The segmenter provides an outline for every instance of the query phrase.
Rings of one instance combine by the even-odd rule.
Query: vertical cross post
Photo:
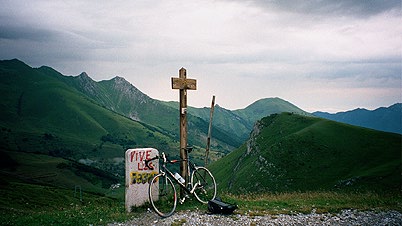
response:
[[[179,108],[180,114],[180,157],[184,160],[188,159],[186,150],[187,146],[187,90],[196,90],[196,79],[187,79],[186,73],[186,69],[182,68],[179,71],[179,78],[172,78],[172,89],[180,89],[180,110]],[[188,182],[187,161],[182,161],[180,167],[181,175],[186,181],[186,185]]]

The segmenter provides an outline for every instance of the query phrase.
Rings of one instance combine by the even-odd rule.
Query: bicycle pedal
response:
[[[184,203],[187,198],[190,198],[188,194],[185,194],[183,198],[179,199],[179,203],[182,204]]]

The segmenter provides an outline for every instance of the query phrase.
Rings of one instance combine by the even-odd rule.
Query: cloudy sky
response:
[[[197,107],[209,106],[213,95],[220,106],[233,110],[245,107],[258,99],[269,97],[280,97],[310,112],[319,110],[333,112],[348,110],[360,107],[372,109],[402,101],[401,80],[402,29],[400,0],[336,0],[312,0],[308,1],[286,0],[204,0],[192,1],[166,0],[162,1],[150,0],[105,1],[93,0],[78,1],[46,0],[0,0],[0,59],[18,58],[33,67],[50,66],[66,75],[77,75],[84,71],[96,81],[121,76],[152,98],[163,100],[178,100],[178,91],[171,89],[171,77],[177,77],[179,68],[185,67],[189,78],[197,78],[197,91],[189,91],[188,104]]]

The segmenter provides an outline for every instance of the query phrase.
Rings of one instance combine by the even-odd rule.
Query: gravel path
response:
[[[395,211],[380,212],[348,210],[344,210],[340,213],[336,214],[318,214],[314,212],[307,214],[283,215],[285,214],[275,215],[252,216],[236,214],[230,215],[211,215],[201,211],[185,211],[177,212],[172,216],[168,218],[160,218],[154,213],[150,211],[141,215],[139,218],[136,218],[124,223],[118,223],[110,224],[110,226],[148,225],[222,225],[226,226],[233,225],[402,225],[402,213]]]

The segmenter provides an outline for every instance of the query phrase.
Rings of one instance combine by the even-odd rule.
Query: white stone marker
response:
[[[125,154],[126,181],[125,203],[127,212],[131,212],[132,206],[140,206],[149,200],[148,195],[149,182],[155,175],[159,173],[159,162],[160,161],[156,160],[149,162],[149,166],[153,167],[153,170],[147,168],[144,162],[144,160],[150,159],[158,155],[158,150],[151,148],[141,148],[137,149],[128,149]]]

